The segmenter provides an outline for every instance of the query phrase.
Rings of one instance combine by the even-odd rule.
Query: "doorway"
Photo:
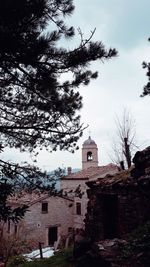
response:
[[[116,195],[112,195],[107,194],[109,195],[103,195],[102,200],[103,217],[103,221],[104,237],[106,239],[110,239],[118,237],[118,196]]]
[[[57,241],[57,237],[58,233],[57,235],[58,230],[57,232],[57,227],[50,227],[48,230],[48,244],[49,246],[53,246],[55,241]]]

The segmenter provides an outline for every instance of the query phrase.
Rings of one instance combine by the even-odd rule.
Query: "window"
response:
[[[42,213],[48,213],[48,203],[46,202],[44,203],[42,203]]]
[[[93,159],[92,152],[90,150],[87,154],[87,161],[92,161]]]
[[[16,223],[14,226],[14,231],[15,237],[17,234],[18,228]]]
[[[78,202],[76,204],[76,213],[77,215],[81,215],[81,204],[82,203]]]

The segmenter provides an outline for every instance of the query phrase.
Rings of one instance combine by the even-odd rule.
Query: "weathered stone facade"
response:
[[[53,245],[54,243],[50,236],[49,229],[54,228],[56,228],[56,240],[53,241],[57,241],[59,237],[63,238],[63,237],[68,235],[69,228],[71,228],[73,223],[72,219],[73,211],[73,204],[71,200],[69,199],[64,198],[60,197],[47,197],[47,198],[40,200],[39,200],[35,203],[31,204],[29,208],[29,212],[26,213],[24,221],[26,226],[31,232],[30,237],[33,236],[33,238],[38,235],[39,242],[45,243],[43,244],[46,245]],[[42,205],[43,203],[47,203],[48,207],[47,213],[42,211]]]
[[[20,203],[27,204],[29,205],[28,211],[26,213],[24,219],[20,221],[17,225],[17,229],[15,231],[15,225],[12,221],[9,226],[6,223],[5,228],[5,232],[12,236],[13,234],[20,239],[26,240],[33,244],[33,246],[38,247],[39,242],[43,244],[44,247],[49,245],[53,246],[55,241],[59,239],[63,240],[63,238],[68,236],[69,232],[73,225],[73,202],[71,199],[63,197],[49,197],[48,195],[34,196],[32,200],[30,199],[30,203],[27,203],[27,199],[32,198],[30,194],[28,198],[26,194],[25,198],[20,199]],[[9,228],[9,234],[8,231],[8,226]]]
[[[87,202],[88,204],[87,192],[86,192],[88,188],[86,184],[89,181],[93,181],[97,180],[97,178],[101,179],[103,177],[107,174],[113,174],[117,172],[118,172],[118,167],[113,164],[108,164],[110,165],[94,167],[93,166],[76,173],[73,173],[68,175],[61,180],[61,187],[65,193],[66,192],[67,192],[68,196],[73,197],[74,203],[74,209],[73,228],[84,228],[84,223],[85,215],[87,211]],[[76,209],[77,203],[81,203],[81,214],[77,214]],[[78,187],[80,187],[80,191],[82,195],[82,198],[78,197],[78,193],[76,196],[74,193]]]
[[[89,200],[86,218],[86,230],[90,237],[94,240],[100,240],[108,238],[109,239],[117,237],[122,238],[129,233],[135,229],[139,225],[145,222],[150,219],[150,161],[150,148],[140,153],[138,152],[134,158],[135,166],[131,171],[127,171],[121,172],[113,176],[108,176],[102,179],[100,179],[94,182],[88,182],[88,196]]]

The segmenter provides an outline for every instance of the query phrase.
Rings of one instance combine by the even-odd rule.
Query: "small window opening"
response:
[[[16,223],[14,226],[14,231],[15,237],[17,234],[18,228]]]
[[[90,150],[87,154],[87,161],[92,161],[93,160],[93,156],[91,151]]]
[[[81,204],[82,203],[78,202],[76,204],[76,213],[77,215],[81,215]]]
[[[42,203],[42,213],[48,213],[48,203],[44,202],[46,203]]]

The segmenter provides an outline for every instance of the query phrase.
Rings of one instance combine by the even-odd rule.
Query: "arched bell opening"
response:
[[[88,152],[87,153],[87,161],[92,161],[93,160],[93,156],[91,151],[90,151]]]

